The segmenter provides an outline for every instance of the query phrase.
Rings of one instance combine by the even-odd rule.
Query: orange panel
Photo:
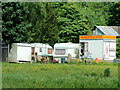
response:
[[[116,39],[116,36],[104,36],[104,39]]]
[[[103,39],[103,36],[101,35],[97,36],[82,36],[78,37],[81,39]]]
[[[116,39],[116,36],[112,36],[100,35],[96,35],[94,36],[80,36],[79,39]]]

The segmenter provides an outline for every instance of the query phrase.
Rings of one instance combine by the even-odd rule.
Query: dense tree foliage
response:
[[[3,42],[11,43],[12,42],[32,42],[47,43],[51,45],[52,45],[57,42],[71,42],[78,43],[79,41],[79,35],[83,35],[84,34],[88,35],[92,34],[92,31],[96,25],[120,25],[120,19],[119,21],[120,13],[120,2],[115,3],[107,2],[103,2],[99,3],[95,2],[71,2],[73,3],[67,2],[57,2],[53,3],[33,2],[22,3],[14,2],[6,2],[2,3],[2,10],[3,16],[2,20],[3,26],[2,30]]]
[[[113,26],[120,26],[120,2],[117,2],[113,4],[112,5],[110,8],[110,15],[111,15],[108,22],[108,25]]]
[[[29,3],[25,3],[25,7],[27,7],[27,11],[28,9],[29,13],[27,13],[27,18],[25,22],[29,23],[31,26],[28,30],[27,32],[28,32],[26,37],[27,37],[28,40],[26,41],[31,42],[40,42],[41,39],[39,38],[38,37],[42,35],[41,28],[45,19],[46,15],[46,13],[45,4],[32,2],[27,2]]]
[[[79,37],[78,39],[79,35],[87,34],[89,29],[88,21],[83,13],[80,13],[83,11],[78,10],[81,8],[75,3],[63,3],[58,9],[59,13],[59,17],[57,18],[58,20],[59,30],[60,30],[59,34],[60,38],[59,42],[74,42],[78,43]]]
[[[24,21],[27,19],[27,13],[29,13],[29,12],[26,7],[24,3],[16,3],[12,2],[10,3],[2,3],[2,14],[3,12],[2,17],[2,33],[3,41],[7,43],[16,42],[27,42],[28,37],[27,39],[26,37],[28,28],[32,26],[28,23]]]
[[[58,43],[59,36],[59,32],[57,24],[58,20],[57,22],[57,16],[56,9],[54,9],[54,4],[52,3],[45,3],[46,12],[46,16],[44,22],[41,24],[43,24],[41,28],[41,34],[42,32],[41,36],[38,37],[42,39],[41,40],[40,42],[44,43],[48,43],[53,46],[57,41]]]

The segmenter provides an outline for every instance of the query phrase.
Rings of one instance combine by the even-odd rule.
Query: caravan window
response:
[[[65,55],[65,49],[56,49],[55,52],[56,55]]]
[[[48,48],[48,54],[52,54],[52,49]]]
[[[42,48],[40,48],[40,52],[42,52]]]
[[[76,47],[75,49],[74,52],[75,50],[74,54],[77,54],[78,53],[78,49]]]

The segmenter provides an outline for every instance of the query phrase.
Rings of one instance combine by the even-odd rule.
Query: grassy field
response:
[[[118,88],[118,65],[116,64],[100,64],[95,65],[75,64],[38,64],[40,63],[34,64],[29,64],[31,63],[24,64],[6,63],[2,63],[2,87],[5,88]],[[104,75],[104,71],[106,68],[110,68],[110,77],[105,77]]]

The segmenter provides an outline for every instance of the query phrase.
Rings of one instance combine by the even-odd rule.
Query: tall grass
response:
[[[88,64],[90,65],[78,64],[29,64],[31,63],[23,64],[4,63],[3,62],[2,79],[2,84],[3,88],[117,88],[118,86],[118,66],[113,64],[101,65],[103,64],[98,65],[94,65]],[[110,72],[111,72],[109,77],[105,77],[104,75],[104,71],[106,68],[110,68]]]

